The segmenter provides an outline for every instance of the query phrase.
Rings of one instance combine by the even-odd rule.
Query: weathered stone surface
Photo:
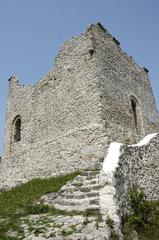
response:
[[[32,216],[32,215],[28,218],[23,218],[24,223],[26,220],[27,224],[25,224],[21,225],[23,233],[24,233],[24,240],[59,240],[63,239],[68,240],[94,240],[98,239],[100,240],[104,240],[108,239],[109,233],[109,231],[106,225],[105,221],[100,220],[100,221],[95,217],[85,217],[81,215],[71,216],[57,216],[59,217],[44,215],[40,215]],[[29,226],[31,226],[31,230],[29,231],[28,232]],[[37,236],[34,235],[36,234]]]
[[[116,195],[118,198],[120,204],[123,201],[127,192],[128,187],[132,186],[133,184],[143,189],[149,199],[159,199],[159,143],[159,134],[158,134],[150,140],[150,142],[142,146],[137,145],[131,146],[123,145],[121,149],[121,154],[119,159],[119,163],[115,173],[116,185]]]

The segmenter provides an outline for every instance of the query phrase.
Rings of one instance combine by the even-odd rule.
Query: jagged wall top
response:
[[[149,70],[145,67],[141,67],[133,60],[132,56],[130,56],[120,48],[120,42],[115,38],[117,37],[112,36],[104,26],[99,22],[95,24],[91,24],[84,32],[77,36],[74,36],[70,39],[65,41],[63,45],[61,46],[59,51],[54,61],[54,65],[50,70],[42,79],[37,81],[35,84],[27,85],[22,85],[19,83],[19,79],[14,75],[9,78],[10,86],[14,85],[17,86],[17,85],[23,87],[37,86],[39,84],[40,86],[44,85],[40,82],[46,81],[50,81],[56,80],[56,68],[58,67],[58,63],[62,57],[63,53],[63,52],[67,51],[65,50],[65,46],[67,49],[67,45],[69,45],[71,41],[75,41],[79,38],[85,36],[89,37],[91,42],[90,45],[90,51],[93,49],[95,52],[96,44],[94,37],[94,30],[97,29],[102,33],[105,35],[103,36],[110,38],[119,49],[123,55],[127,60],[130,63],[138,69],[139,69],[144,73],[142,74],[148,75]]]

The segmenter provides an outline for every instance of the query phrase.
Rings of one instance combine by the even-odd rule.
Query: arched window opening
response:
[[[138,125],[137,120],[137,105],[135,100],[133,99],[131,99],[131,103],[133,114],[135,125],[137,129],[137,123]]]
[[[17,116],[14,121],[14,141],[16,141],[17,142],[21,140],[21,120],[20,116]]]
[[[132,96],[131,99],[131,106],[133,115],[133,119],[137,134],[141,134],[142,132],[141,117],[141,115],[138,102],[136,98]]]

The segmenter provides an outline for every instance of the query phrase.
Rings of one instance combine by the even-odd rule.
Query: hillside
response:
[[[107,239],[108,230],[111,235],[109,239],[115,240],[120,239],[113,229],[113,222],[109,219],[103,220],[102,217],[97,208],[93,210],[86,207],[86,209],[81,208],[81,211],[69,211],[56,209],[52,206],[45,205],[45,201],[48,201],[50,194],[56,195],[65,184],[69,185],[76,182],[79,177],[84,177],[83,179],[89,179],[89,181],[93,182],[97,173],[93,171],[91,173],[87,171],[77,172],[64,176],[47,179],[36,179],[11,190],[0,193],[0,240],[19,240],[17,239],[33,240],[74,239],[91,239],[98,240]],[[152,225],[145,229],[140,230],[138,240],[159,240],[159,203],[156,201],[156,208],[153,214]],[[125,235],[125,240],[136,239],[131,237],[133,228],[127,223],[124,224],[123,232]],[[81,186],[77,184],[76,186],[81,187],[82,183]]]

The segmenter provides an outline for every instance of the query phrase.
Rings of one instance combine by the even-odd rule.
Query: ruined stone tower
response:
[[[152,119],[157,113],[154,99],[148,76],[148,69],[142,68],[135,63],[131,57],[121,50],[119,42],[107,32],[99,22],[98,24],[89,26],[86,32],[64,43],[55,61],[55,67],[42,80],[31,86],[21,86],[15,76],[9,79],[9,90],[6,119],[6,123],[4,145],[4,154],[0,164],[1,184],[14,185],[19,181],[25,181],[32,178],[39,177],[44,177],[61,174],[82,168],[88,168],[104,158],[108,145],[111,141],[126,142],[131,143],[149,133],[157,131],[158,126]]]

